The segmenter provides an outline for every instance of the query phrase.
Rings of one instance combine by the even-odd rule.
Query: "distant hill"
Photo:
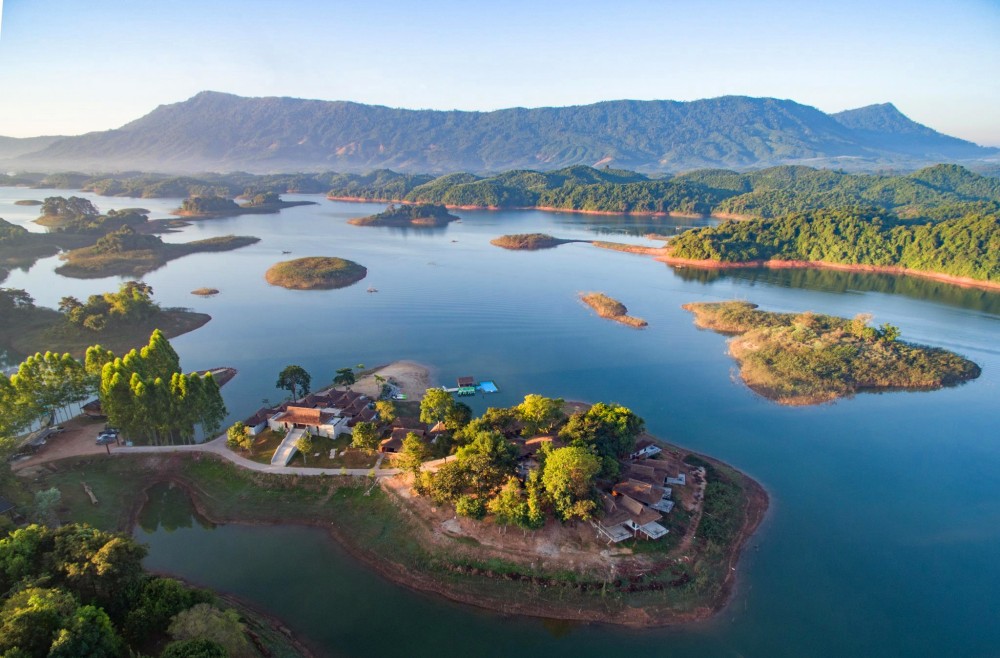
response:
[[[346,172],[388,168],[404,172],[440,173],[454,171],[485,172],[519,168],[556,169],[578,164],[663,172],[710,167],[747,168],[794,163],[852,168],[914,167],[931,162],[973,160],[998,155],[999,151],[940,134],[912,121],[887,104],[829,115],[795,101],[734,96],[688,102],[666,101],[611,101],[574,107],[515,108],[486,112],[407,110],[347,102],[276,98],[249,98],[205,91],[186,101],[158,107],[149,114],[118,129],[59,139],[14,161],[23,168],[107,170],[126,168],[177,172],[215,170],[281,171],[333,169]]]
[[[45,148],[57,140],[64,139],[64,136],[44,136],[25,138],[19,138],[0,136],[0,160],[6,160],[37,151]]]

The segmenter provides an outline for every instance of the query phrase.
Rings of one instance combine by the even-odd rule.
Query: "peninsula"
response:
[[[9,357],[20,358],[38,352],[68,353],[80,359],[88,347],[96,343],[123,355],[133,348],[142,347],[153,330],[159,328],[168,339],[196,330],[211,320],[209,315],[178,308],[162,308],[153,298],[153,288],[139,281],[129,281],[122,284],[117,291],[91,295],[86,301],[70,296],[64,297],[58,310],[35,305],[33,298],[24,290],[0,288],[0,308],[6,320],[0,324],[0,351],[6,351]]]
[[[348,223],[360,226],[380,226],[403,227],[411,226],[420,227],[436,227],[445,226],[450,222],[459,219],[457,216],[451,215],[443,205],[427,204],[422,203],[417,205],[404,204],[398,205],[392,204],[383,212],[365,217],[351,219]]]
[[[323,290],[347,287],[365,278],[367,274],[367,268],[349,260],[332,257],[305,257],[288,261],[279,262],[267,270],[265,277],[269,284],[295,290]]]
[[[109,276],[141,276],[158,268],[170,261],[194,253],[229,251],[259,242],[259,238],[248,236],[222,236],[184,243],[165,243],[157,236],[138,233],[128,225],[118,230],[107,234],[100,238],[91,246],[72,250],[59,256],[67,262],[54,270],[60,275],[75,278],[101,278]]]
[[[897,390],[930,390],[962,383],[979,377],[981,370],[977,364],[946,350],[910,344],[899,340],[899,329],[887,323],[876,329],[868,326],[869,316],[860,315],[851,320],[808,312],[797,314],[760,311],[755,304],[733,301],[718,303],[690,303],[682,307],[694,313],[697,326],[733,336],[729,343],[729,352],[740,365],[741,377],[750,389],[766,398],[785,405],[807,405],[827,402],[857,393]]]

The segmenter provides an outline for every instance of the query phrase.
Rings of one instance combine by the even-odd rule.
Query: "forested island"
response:
[[[322,290],[346,287],[365,278],[368,272],[366,268],[352,261],[333,257],[306,257],[278,263],[267,270],[265,277],[269,284],[295,290]]]
[[[857,393],[906,389],[927,390],[954,385],[977,378],[982,372],[977,364],[946,350],[910,344],[899,340],[899,329],[887,323],[876,329],[867,325],[871,316],[862,315],[849,319],[812,313],[775,313],[758,310],[755,304],[734,301],[718,303],[691,303],[683,307],[694,313],[697,326],[732,336],[728,351],[739,364],[742,380],[756,393],[782,404],[803,405],[822,403]]]
[[[173,215],[194,219],[203,219],[229,217],[247,214],[271,214],[276,213],[285,208],[306,205],[316,205],[314,201],[283,201],[276,192],[261,192],[251,195],[244,204],[238,204],[233,200],[225,196],[191,196],[183,201],[181,207],[174,211]]]
[[[553,248],[563,244],[577,241],[556,238],[550,235],[538,233],[530,234],[511,234],[498,237],[491,240],[491,244],[500,247],[511,250],[525,250],[529,251]]]
[[[391,204],[385,211],[365,217],[351,219],[348,223],[359,226],[424,227],[441,227],[459,218],[449,213],[444,205],[421,203],[419,204]]]
[[[765,265],[772,267],[831,266],[934,276],[960,283],[975,283],[1000,287],[1000,210],[971,210],[959,218],[927,223],[911,223],[869,212],[821,210],[798,212],[774,219],[724,223],[718,226],[691,230],[675,238],[670,244],[663,260],[669,263],[710,267],[758,266]]]
[[[0,325],[0,349],[15,359],[37,352],[66,352],[81,358],[89,345],[100,343],[117,352],[123,353],[140,346],[154,329],[160,328],[166,337],[171,338],[201,327],[211,319],[209,315],[173,308],[163,309],[153,298],[153,288],[139,281],[126,281],[116,291],[93,295],[84,300],[69,296],[63,297],[57,309],[36,306],[33,298],[24,290],[0,287],[0,313],[5,319]]]

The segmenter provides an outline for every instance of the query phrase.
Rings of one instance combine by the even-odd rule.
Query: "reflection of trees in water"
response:
[[[161,528],[167,532],[171,532],[179,528],[192,528],[195,522],[204,529],[213,529],[215,525],[199,515],[195,509],[186,490],[171,483],[159,483],[152,486],[147,492],[148,500],[139,514],[138,524],[145,532],[152,533]]]
[[[692,228],[715,225],[719,221],[708,218],[703,219],[647,216],[639,215],[597,215],[573,214],[572,217],[558,223],[571,228],[585,228],[595,233],[603,235],[618,235],[643,236],[647,234],[670,235],[677,235]]]
[[[672,267],[676,275],[686,281],[708,284],[727,279],[745,281],[753,285],[759,283],[774,286],[840,293],[849,292],[871,292],[900,295],[916,299],[969,309],[992,314],[1000,314],[1000,293],[980,289],[964,287],[914,276],[851,272],[821,269],[799,269],[777,270],[762,268],[749,268],[714,270],[686,267]]]

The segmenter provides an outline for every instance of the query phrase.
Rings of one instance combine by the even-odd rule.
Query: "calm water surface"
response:
[[[507,252],[487,244],[499,234],[541,231],[561,237],[649,243],[640,236],[692,223],[685,221],[598,217],[537,212],[460,212],[463,221],[438,230],[406,230],[348,226],[344,221],[382,206],[325,202],[266,215],[199,222],[165,239],[182,241],[232,233],[262,237],[261,243],[234,252],[185,257],[146,277],[163,305],[190,307],[214,316],[206,327],[172,341],[189,370],[229,364],[241,372],[223,391],[233,421],[282,396],[272,385],[280,368],[296,362],[312,372],[314,384],[330,380],[336,368],[408,358],[430,364],[442,384],[466,374],[496,380],[502,391],[487,402],[507,406],[530,392],[581,400],[613,400],[629,405],[662,437],[723,459],[759,480],[772,495],[771,511],[740,563],[740,583],[732,604],[712,622],[636,633],[597,626],[570,627],[529,619],[506,619],[397,588],[353,563],[321,530],[295,527],[207,526],[177,511],[152,513],[135,533],[152,548],[146,565],[239,595],[277,616],[329,655],[368,656],[696,655],[700,656],[999,655],[1000,627],[995,623],[1000,583],[1000,389],[1000,296],[910,279],[825,272],[676,272],[647,258],[569,244],[548,252]],[[901,327],[905,339],[953,349],[983,366],[982,378],[965,386],[936,392],[866,395],[815,408],[781,408],[752,394],[736,381],[723,336],[695,329],[681,303],[742,298],[776,311],[812,311],[850,316],[864,311]],[[262,278],[266,268],[281,259],[312,255],[338,255],[368,266],[368,279],[343,290],[298,292],[269,287]],[[53,275],[56,259],[46,259],[27,272],[14,271],[3,285],[26,288],[41,304],[54,305],[65,294],[84,296],[116,287],[118,280],[77,281]],[[578,293],[594,289],[616,297],[651,324],[642,332],[598,318],[577,300]],[[53,192],[0,188],[0,216],[21,223],[36,217],[37,209],[11,206],[17,198],[41,198]],[[102,209],[141,205],[161,216],[179,201],[93,198]],[[189,291],[204,285],[222,290],[214,299],[194,297]]]

